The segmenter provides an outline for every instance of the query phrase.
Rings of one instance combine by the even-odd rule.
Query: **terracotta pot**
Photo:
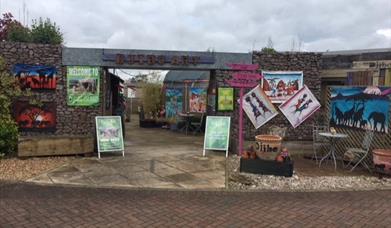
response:
[[[249,159],[249,152],[248,151],[244,151],[241,156],[243,159]]]
[[[283,156],[281,155],[277,155],[275,159],[277,162],[283,162],[284,160]]]
[[[374,149],[373,152],[373,162],[377,171],[391,175],[391,149]]]
[[[257,157],[256,153],[255,152],[251,152],[250,155],[251,160],[252,159],[256,159]]]

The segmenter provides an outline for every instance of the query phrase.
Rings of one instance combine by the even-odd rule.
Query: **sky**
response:
[[[211,50],[223,52],[248,52],[261,49],[267,45],[270,38],[276,51],[325,51],[380,48],[391,48],[391,0],[239,0],[119,0],[113,1],[97,0],[0,0],[0,13],[10,12],[23,23],[30,25],[33,18],[49,18],[60,26],[65,38],[65,45],[69,47],[83,47],[196,51],[202,51]]]

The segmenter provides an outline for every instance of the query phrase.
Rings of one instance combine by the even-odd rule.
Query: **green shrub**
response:
[[[52,23],[48,17],[44,22],[41,17],[39,20],[33,20],[33,23],[31,27],[31,38],[32,42],[36,43],[51,44],[61,44],[63,41],[63,35],[61,32],[59,27],[54,22]]]
[[[0,118],[0,158],[2,154],[3,155],[9,156],[14,154],[17,150],[18,136],[18,127],[14,120],[11,118]]]
[[[8,41],[19,42],[30,42],[31,40],[30,31],[28,28],[16,23],[15,23],[11,25],[8,31],[7,38]]]
[[[162,95],[161,93],[162,89],[162,85],[158,83],[156,83],[146,82],[141,85],[142,95],[141,99],[144,112],[146,116],[146,118],[156,118],[160,109],[162,105]]]

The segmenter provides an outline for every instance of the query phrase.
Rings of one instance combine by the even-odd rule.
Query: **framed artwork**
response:
[[[16,101],[13,106],[13,112],[15,120],[18,125],[20,130],[27,131],[54,131],[56,128],[56,104],[53,102],[43,102],[42,105],[33,105],[26,101]]]
[[[206,89],[202,88],[191,88],[189,92],[190,92],[189,97],[189,112],[203,113],[206,112],[207,100],[207,93]]]
[[[100,76],[100,72],[99,67],[79,66],[67,66],[67,104],[70,106],[99,106],[99,94]]]
[[[234,108],[234,89],[232,88],[218,88],[218,111],[232,111]]]
[[[183,94],[182,89],[166,89],[166,100],[165,104],[166,114],[166,118],[176,117],[178,112],[182,112],[183,104]]]
[[[378,87],[374,86],[362,87],[357,86],[345,87],[340,87],[336,86],[330,88],[331,95],[330,100],[330,126],[346,127],[360,129],[371,129],[378,132],[384,133],[388,133],[389,123],[390,118],[389,114],[390,100],[388,95],[391,93],[391,87]]]
[[[257,129],[263,125],[274,117],[279,113],[274,106],[268,98],[264,91],[262,90],[260,85],[259,85],[253,89],[243,96],[243,109],[254,126]],[[240,102],[239,98],[237,102]]]
[[[38,65],[15,64],[12,69],[13,74],[18,80],[22,89],[26,89],[29,88],[33,90],[56,90],[56,81],[57,71],[55,67],[50,66]]]
[[[296,93],[296,94],[291,97],[278,107],[281,111],[286,117],[293,127],[295,128],[305,121],[309,117],[318,110],[321,106],[319,102],[308,88],[309,87],[305,86]]]
[[[303,71],[262,71],[263,78],[262,83],[262,88],[270,99],[272,103],[282,103],[287,100],[294,95],[297,91],[303,87]]]

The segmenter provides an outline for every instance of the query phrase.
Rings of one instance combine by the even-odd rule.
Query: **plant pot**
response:
[[[273,160],[255,159],[245,159],[241,158],[240,161],[240,172],[244,172],[257,174],[268,175],[283,176],[288,177],[292,177],[293,173],[293,161],[289,160],[287,160],[283,162],[277,162]]]
[[[391,175],[391,149],[374,149],[373,152],[373,162],[375,166],[375,171],[379,173],[390,175]]]

